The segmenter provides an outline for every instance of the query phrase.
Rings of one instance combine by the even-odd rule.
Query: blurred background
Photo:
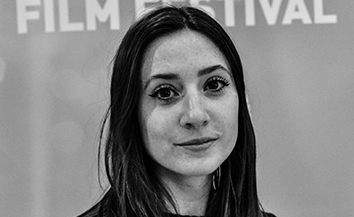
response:
[[[97,165],[98,133],[102,117],[108,105],[110,69],[114,53],[128,27],[145,9],[169,2],[197,5],[212,14],[230,33],[238,49],[244,65],[247,89],[257,139],[258,173],[258,184],[260,199],[265,209],[279,216],[293,217],[354,216],[354,50],[354,0],[191,0],[187,1],[129,0],[3,0],[0,6],[0,216],[22,216],[37,217],[76,216],[93,205],[102,192],[97,177]]]

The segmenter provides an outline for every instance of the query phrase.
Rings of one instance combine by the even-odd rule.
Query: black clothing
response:
[[[79,217],[117,217],[111,211],[107,210],[107,207],[114,207],[115,204],[117,204],[117,201],[111,188],[98,203],[90,209],[84,213],[78,216]],[[170,213],[169,212],[168,217],[199,217],[197,216],[179,215]],[[263,217],[276,217],[276,216],[270,213],[268,213],[262,212]]]
[[[193,216],[183,215],[169,214],[169,217],[199,217],[197,216]],[[263,212],[262,215],[263,213],[263,217],[276,217],[276,216],[270,213],[267,213]]]
[[[101,210],[98,204],[97,204],[89,210],[82,214],[77,217],[108,217],[105,211],[104,213],[103,210]],[[168,217],[199,217],[197,216],[179,215],[175,214],[168,214]],[[267,213],[263,212],[262,211],[263,217],[276,217],[276,216],[270,213]]]

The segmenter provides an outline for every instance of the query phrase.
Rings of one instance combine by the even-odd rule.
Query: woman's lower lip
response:
[[[188,144],[180,145],[180,147],[182,147],[191,151],[196,152],[203,151],[207,149],[212,145],[215,140],[211,140],[209,141],[204,143]]]

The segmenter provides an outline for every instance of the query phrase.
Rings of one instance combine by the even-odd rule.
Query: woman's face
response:
[[[142,71],[142,94],[139,111],[139,119],[142,130],[142,134],[147,152],[155,162],[160,173],[166,175],[201,176],[208,175],[218,168],[225,159],[229,156],[235,145],[238,131],[238,97],[235,85],[228,64],[223,55],[215,45],[205,36],[193,31],[185,30],[159,38],[149,46],[143,58]]]

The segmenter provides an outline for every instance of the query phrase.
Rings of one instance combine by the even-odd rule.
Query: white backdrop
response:
[[[59,216],[75,216],[91,206],[101,193],[97,180],[97,135],[101,119],[107,106],[110,62],[119,43],[129,25],[138,15],[143,8],[162,4],[156,0],[15,0],[3,0],[0,5],[0,190],[0,216],[30,216],[36,217]],[[279,216],[294,217],[353,216],[354,210],[354,56],[354,1],[346,0],[188,0],[214,15],[232,36],[243,60],[258,148],[258,182],[260,198],[266,210],[273,212]]]

